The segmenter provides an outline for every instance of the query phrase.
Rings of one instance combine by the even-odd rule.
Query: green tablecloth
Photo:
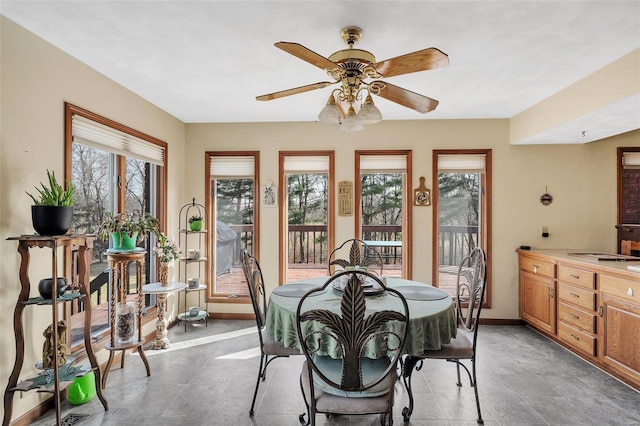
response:
[[[456,326],[451,296],[437,300],[407,300],[410,318],[408,333],[404,348],[406,354],[418,355],[427,350],[439,350],[443,344],[448,344],[456,335]],[[270,297],[266,321],[266,332],[287,347],[300,349],[295,322],[295,314],[301,295],[280,295],[272,293]],[[327,287],[325,292],[313,297],[313,308],[329,309],[337,313],[341,312],[340,307],[341,294]],[[367,316],[372,312],[387,309],[397,309],[401,305],[397,298],[386,294],[381,296],[366,296]],[[423,286],[427,284],[398,278],[387,278],[387,286],[395,289],[405,286]],[[327,277],[319,277],[287,284],[287,285],[306,284],[314,284],[319,286],[326,282]]]

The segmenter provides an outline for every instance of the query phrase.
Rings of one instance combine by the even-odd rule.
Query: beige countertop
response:
[[[640,281],[640,257],[632,257],[638,260],[629,260],[630,256],[626,256],[594,250],[576,249],[537,249],[533,248],[530,250],[517,249],[519,253],[525,254],[529,253],[537,255],[547,256],[555,260],[580,264],[593,267],[600,270],[621,273],[624,275],[629,275]],[[605,255],[609,255],[606,257],[616,257],[620,256],[621,260],[601,260],[590,254]],[[628,269],[629,265],[633,268],[638,268],[638,270]],[[580,253],[588,255],[575,255]]]

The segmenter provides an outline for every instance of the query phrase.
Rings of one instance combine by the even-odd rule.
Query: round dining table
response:
[[[439,289],[424,283],[393,277],[385,277],[386,285],[399,291],[406,299],[409,309],[409,326],[403,352],[410,355],[419,355],[428,350],[440,350],[442,345],[447,344],[456,336],[456,324],[451,296]],[[266,332],[289,348],[301,349],[297,336],[295,315],[299,301],[306,292],[325,283],[329,277],[316,277],[285,284],[274,289],[270,296],[266,319]],[[325,291],[313,296],[313,309],[329,309],[339,314],[342,292],[328,287]],[[398,298],[386,292],[365,297],[367,311],[366,314],[387,309],[393,309],[398,303]]]

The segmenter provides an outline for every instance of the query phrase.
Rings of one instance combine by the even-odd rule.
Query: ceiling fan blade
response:
[[[435,110],[439,103],[438,101],[397,86],[381,81],[375,81],[371,83],[372,88],[371,92],[381,97],[424,114],[431,111]]]
[[[339,65],[315,52],[314,52],[298,43],[286,42],[276,42],[275,46],[313,65],[325,70],[332,70],[340,67]]]
[[[266,101],[284,97],[309,91],[324,88],[335,83],[327,82],[320,82],[289,89],[259,96],[256,97],[256,100],[262,101]]]
[[[384,77],[388,77],[410,73],[438,68],[448,65],[449,63],[448,55],[436,48],[429,48],[378,62],[372,66]]]

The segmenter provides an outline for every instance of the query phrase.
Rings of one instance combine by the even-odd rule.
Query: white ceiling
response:
[[[363,28],[363,35],[356,47],[368,50],[380,60],[435,46],[449,55],[449,67],[388,78],[389,82],[440,101],[438,109],[425,115],[377,97],[376,102],[386,120],[510,118],[584,77],[640,47],[640,1],[237,1],[0,1],[0,13],[185,122],[250,122],[315,121],[332,88],[327,88],[265,102],[255,101],[255,96],[330,79],[324,71],[274,47],[274,41],[297,42],[326,57],[346,46],[339,36],[340,29],[351,24]],[[638,129],[640,119],[619,106],[606,117]],[[631,103],[631,111],[638,111],[637,101]]]

